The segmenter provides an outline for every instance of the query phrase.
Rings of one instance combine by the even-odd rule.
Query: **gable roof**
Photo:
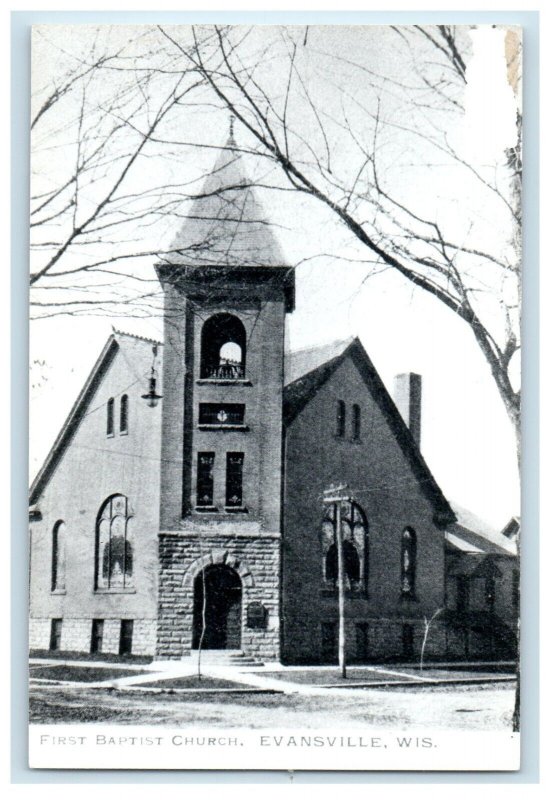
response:
[[[434,520],[441,528],[455,520],[455,514],[431,473],[412,435],[359,339],[355,338],[335,343],[333,356],[328,360],[298,377],[287,385],[284,390],[283,410],[285,426],[289,426],[344,361],[349,358],[353,361],[379,408],[420,485],[421,489],[432,504],[435,512]],[[304,358],[295,363],[297,367],[305,365],[306,359]],[[312,353],[313,358],[318,354]]]
[[[513,556],[517,555],[517,546],[516,542],[478,516],[451,500],[451,504],[456,516],[456,521],[449,526],[446,535],[446,539],[450,549],[466,553],[506,555]]]
[[[205,180],[200,194],[196,196],[182,226],[171,243],[170,256],[161,262],[164,269],[168,267],[284,267],[286,262],[245,170],[242,156],[231,133],[225,146],[221,151],[213,170]]]
[[[290,384],[327,362],[342,354],[347,347],[353,342],[354,337],[349,337],[345,339],[316,346],[299,349],[294,351],[290,350],[285,352],[284,363],[284,380],[285,386]]]
[[[113,361],[120,348],[119,337],[126,337],[158,346],[162,346],[161,342],[113,329],[113,333],[109,337],[74,404],[66,420],[52,446],[42,466],[33,481],[30,490],[29,502],[31,506],[36,504],[43,490],[58,464],[71,441],[93,398],[107,370]]]

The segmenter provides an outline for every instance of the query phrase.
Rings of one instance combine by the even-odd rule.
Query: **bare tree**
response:
[[[171,161],[177,161],[177,155],[155,141],[161,130],[165,135],[174,118],[181,122],[204,78],[192,68],[173,67],[174,59],[155,49],[148,29],[121,37],[105,27],[82,32],[83,40],[65,41],[63,33],[37,27],[33,41],[33,78],[36,88],[32,98],[31,137],[31,310],[36,318],[69,313],[75,315],[99,312],[116,315],[123,305],[134,316],[147,316],[160,307],[160,292],[151,264],[173,254],[158,247],[170,219],[177,218],[182,203],[191,195],[197,178],[185,184],[172,180]],[[191,244],[194,251],[208,246],[208,241]],[[42,70],[42,62],[55,57],[55,63]],[[40,75],[47,75],[44,84],[40,86]]]
[[[517,200],[519,149],[515,150],[515,166],[502,154],[501,163],[484,164],[462,152],[453,131],[465,116],[463,106],[469,48],[468,30],[441,26],[393,30],[402,61],[399,72],[384,74],[353,56],[315,44],[315,29],[302,33],[283,28],[274,35],[267,69],[265,53],[239,44],[233,28],[195,28],[193,46],[183,43],[176,29],[161,29],[164,36],[211,88],[213,101],[230,110],[254,145],[255,153],[278,167],[289,188],[315,199],[340,220],[349,233],[381,268],[397,271],[407,282],[433,296],[467,325],[485,359],[519,441],[520,393],[516,378],[519,344],[519,266],[518,237],[520,210]],[[275,81],[272,61],[276,59],[281,81]],[[317,87],[307,78],[316,72]],[[505,232],[495,236],[496,227]],[[407,169],[409,181],[402,180]]]

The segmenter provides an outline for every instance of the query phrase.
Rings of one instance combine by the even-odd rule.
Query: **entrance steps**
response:
[[[201,651],[201,664],[213,666],[254,667],[258,667],[263,666],[263,662],[253,656],[247,654],[241,650],[222,650],[206,649]],[[198,650],[192,650],[189,657],[192,663],[198,662]]]

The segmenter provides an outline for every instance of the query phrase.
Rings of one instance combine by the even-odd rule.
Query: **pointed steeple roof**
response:
[[[171,253],[164,265],[199,267],[285,267],[285,260],[244,168],[242,155],[234,141],[232,122],[229,137],[217,160],[213,170],[207,177],[200,192],[196,197],[182,226],[176,235],[170,247]]]

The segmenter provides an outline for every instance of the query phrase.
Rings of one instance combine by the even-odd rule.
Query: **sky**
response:
[[[266,190],[257,190],[289,264],[296,265],[296,310],[288,318],[287,343],[293,349],[358,335],[391,392],[394,375],[412,370],[423,375],[422,452],[445,494],[499,528],[520,508],[514,433],[487,367],[467,326],[435,300],[388,270],[369,276],[360,249],[336,219],[309,198]],[[162,339],[161,315],[137,318],[118,307],[111,315],[55,316],[31,322],[31,364],[30,467],[32,476],[40,466],[113,326],[123,330]],[[397,39],[387,30],[339,28],[308,33],[313,55],[303,64],[312,94],[333,118],[337,143],[338,109],[360,124],[358,101],[368,96],[365,73],[360,77],[340,60],[343,54],[380,74],[404,81]],[[385,141],[384,175],[408,202],[412,197],[427,211],[437,212],[445,223],[455,225],[457,235],[476,237],[490,250],[510,233],[499,229],[491,200],[477,198],[466,177],[448,187],[455,174],[447,164],[422,171],[407,150],[419,152],[424,145],[399,131]],[[506,79],[501,30],[488,27],[473,32],[464,115],[448,133],[452,140],[487,164],[513,142],[515,131],[515,100]],[[89,31],[73,28],[47,31],[35,50],[33,82],[39,104],[42,89],[83,42],[89,42]],[[68,155],[74,152],[74,131],[56,121],[45,127],[33,152],[34,189],[58,180]],[[177,117],[165,131],[189,141],[223,146],[228,130],[228,114],[202,102],[192,111]],[[170,175],[195,192],[216,157],[216,150],[159,146],[154,164],[170,162]],[[177,220],[162,218],[157,226],[136,230],[134,235],[153,249],[169,246]],[[250,158],[247,167],[252,178],[278,180],[261,160]],[[389,117],[399,120],[400,108],[390,81],[383,84]],[[153,258],[135,262],[140,275],[154,280]],[[284,84],[285,76],[274,61],[263,68],[273,70],[273,88]],[[347,150],[335,151],[334,158],[345,175],[348,168]],[[119,29],[109,34],[112,40],[127,41],[128,30]],[[248,146],[247,134],[236,126],[237,143]],[[125,289],[115,277],[103,292]],[[252,48],[263,42],[261,29],[253,32]],[[344,83],[350,96],[343,104],[340,89]],[[462,214],[466,203],[472,214]],[[77,281],[71,289],[79,296]]]

